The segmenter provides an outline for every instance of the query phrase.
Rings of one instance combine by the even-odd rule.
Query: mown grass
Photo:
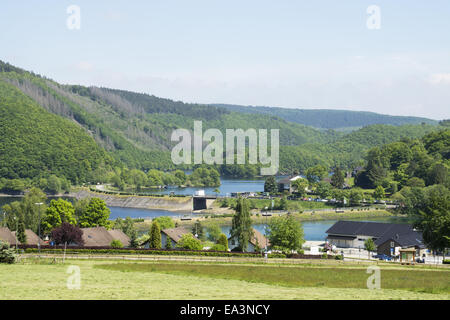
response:
[[[291,287],[317,287],[340,288],[367,288],[367,280],[370,275],[365,268],[314,267],[306,266],[293,267],[242,265],[204,264],[155,263],[154,263],[119,263],[99,265],[95,267],[109,270],[131,272],[152,272],[205,277],[224,279],[242,280],[253,283],[261,283]],[[425,270],[381,269],[381,288],[388,289],[397,289],[431,293],[450,293],[450,270],[429,271]]]
[[[198,274],[173,273],[158,271],[158,263],[140,262],[141,267],[148,271],[139,272],[135,267],[125,267],[128,263],[119,268],[115,266],[116,262],[109,260],[96,261],[76,260],[66,260],[65,265],[60,261],[46,260],[34,260],[24,259],[21,263],[12,265],[0,265],[0,299],[49,299],[53,300],[64,299],[186,299],[194,300],[199,299],[247,300],[331,299],[364,299],[368,300],[391,299],[450,299],[450,295],[446,293],[432,294],[424,292],[392,289],[370,290],[366,288],[329,288],[317,282],[317,287],[297,287],[263,283],[258,279],[253,282],[231,279],[226,279]],[[71,274],[67,273],[69,265],[79,266],[81,273],[81,288],[77,290],[67,288],[67,282]],[[256,271],[249,265],[243,265],[243,274]],[[277,268],[273,268],[271,272],[277,272]],[[236,266],[224,265],[232,268]],[[153,266],[155,272],[150,271]],[[297,267],[283,267],[293,269]]]

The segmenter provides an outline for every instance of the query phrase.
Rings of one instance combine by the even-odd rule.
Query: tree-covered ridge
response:
[[[327,129],[355,129],[376,124],[402,125],[407,124],[418,124],[422,123],[433,124],[437,124],[437,121],[421,117],[403,116],[394,116],[379,114],[372,112],[341,110],[319,109],[298,109],[271,107],[246,106],[219,104],[214,105],[231,111],[249,113],[256,114],[254,113],[274,115],[286,120],[318,128]]]
[[[367,187],[371,188],[379,186],[390,189],[392,193],[402,190],[406,187],[423,187],[438,184],[444,185],[450,187],[449,171],[450,165],[450,129],[444,129],[438,132],[432,132],[419,139],[405,138],[399,141],[370,149],[366,158],[367,162],[365,170],[360,172],[356,177],[355,183],[362,187]]]
[[[405,125],[401,126],[381,125],[368,126],[348,134],[331,130],[326,131],[287,121],[273,115],[242,113],[227,110],[223,108],[196,104],[188,104],[145,94],[104,88],[64,85],[4,63],[0,63],[0,77],[5,83],[7,89],[16,89],[15,93],[22,92],[21,99],[25,97],[53,114],[67,119],[79,129],[83,128],[107,154],[114,158],[115,167],[143,170],[147,172],[152,169],[169,170],[193,168],[189,165],[175,166],[171,160],[170,151],[174,143],[169,140],[174,129],[181,128],[193,130],[194,120],[203,120],[203,130],[218,128],[225,134],[225,129],[280,129],[280,173],[290,173],[296,171],[304,171],[308,168],[320,164],[329,168],[336,167],[349,168],[362,164],[362,159],[369,148],[398,140],[404,137],[419,138],[437,128],[433,125]],[[259,165],[216,165],[216,169],[223,175],[238,177],[249,177],[259,174]],[[66,177],[63,170],[44,169],[45,175],[49,172],[61,178]],[[104,170],[90,179],[101,181],[108,177],[108,171]],[[0,177],[25,177],[21,175],[0,174]],[[82,173],[79,181],[84,181],[90,177]],[[76,181],[73,173],[69,178],[72,182]],[[38,185],[47,190],[46,184]],[[47,132],[38,140],[45,139]],[[95,166],[91,167],[92,171],[97,171]]]
[[[1,165],[0,176],[8,179],[25,178],[37,179],[55,174],[61,177],[65,177],[74,183],[87,181],[94,170],[101,168],[108,168],[113,162],[112,158],[106,154],[85,131],[74,123],[48,112],[12,85],[0,80],[0,161]]]
[[[401,126],[383,125],[372,125],[350,133],[343,136],[330,143],[322,144],[316,143],[297,146],[286,146],[281,148],[280,155],[281,172],[291,172],[295,170],[303,171],[310,167],[319,164],[329,167],[351,168],[363,164],[363,158],[369,149],[373,147],[379,146],[406,138],[420,138],[431,132],[437,131],[439,127],[433,125],[422,124],[418,125],[405,125]]]

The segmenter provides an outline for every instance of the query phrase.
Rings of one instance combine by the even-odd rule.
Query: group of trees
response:
[[[120,190],[125,190],[127,186],[131,187],[139,191],[144,187],[148,188],[166,186],[186,186],[205,187],[220,186],[220,176],[217,170],[213,168],[207,168],[201,167],[195,169],[189,176],[183,170],[176,170],[172,172],[166,172],[154,169],[149,170],[147,173],[137,169],[127,170],[129,169],[117,169],[108,179],[114,186]]]
[[[73,226],[75,228],[81,228],[102,226],[107,228],[111,228],[111,223],[109,220],[110,211],[103,199],[96,198],[84,199],[76,201],[73,203],[63,199],[51,200],[49,204],[46,203],[47,197],[39,188],[33,188],[25,195],[21,201],[15,201],[3,206],[2,209],[5,214],[3,224],[13,231],[17,231],[19,242],[26,243],[25,233],[25,229],[30,229],[37,234],[40,229],[41,235],[49,235],[56,229],[63,228],[56,233],[60,234],[73,229],[67,225]]]
[[[228,251],[228,241],[226,235],[222,233],[220,227],[213,225],[207,228],[208,238],[206,235],[205,229],[198,219],[192,228],[192,232],[182,235],[181,239],[177,242],[176,247],[177,248],[192,250],[202,250],[207,239],[215,244],[209,250],[222,251]],[[175,224],[170,217],[163,216],[153,219],[146,242],[148,242],[149,247],[155,249],[161,249],[162,247],[161,231],[165,229],[174,228]],[[174,249],[171,238],[167,237],[165,247],[165,249]]]

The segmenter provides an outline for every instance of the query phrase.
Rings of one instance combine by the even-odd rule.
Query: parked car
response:
[[[374,255],[373,257],[378,259],[380,260],[387,261],[391,261],[392,259],[392,257],[385,254],[376,254],[378,255]]]

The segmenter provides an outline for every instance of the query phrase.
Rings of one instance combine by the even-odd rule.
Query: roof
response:
[[[130,242],[129,237],[125,235],[122,231],[117,229],[108,231],[105,227],[95,227],[93,228],[82,228],[83,233],[82,237],[84,241],[84,246],[91,247],[100,246],[104,247],[105,246],[109,246],[113,240],[120,240],[125,247],[129,246]]]
[[[11,245],[16,245],[16,239],[14,235],[8,228],[4,227],[0,227],[0,240],[8,242]],[[21,242],[17,242],[19,245],[20,243]]]
[[[270,246],[270,242],[269,241],[262,233],[257,230],[253,228],[253,236],[251,240],[250,238],[250,243],[255,246],[258,244],[259,247],[265,247],[267,240],[267,246]],[[229,237],[228,240],[229,240],[233,237]]]
[[[120,240],[124,247],[129,247],[130,245],[131,240],[130,239],[122,230],[118,229],[114,229],[112,230],[108,230],[108,232],[112,237],[112,238],[116,240]]]
[[[301,178],[303,178],[299,175],[292,175],[294,176],[290,176],[282,179],[277,182],[280,184],[289,184]]]
[[[253,236],[251,240],[250,239],[250,243],[256,246],[257,243],[259,247],[265,247],[267,240],[267,246],[270,246],[270,243],[266,237],[261,233],[257,230],[253,228]]]
[[[176,243],[178,243],[178,242],[184,234],[187,234],[191,232],[183,227],[176,227],[178,228],[174,228],[166,229],[162,230],[161,232],[165,234],[169,237]]]
[[[25,231],[26,239],[26,244],[33,245],[38,245],[39,241],[39,237],[30,229],[26,229]],[[44,242],[41,238],[40,241],[40,245],[44,244]],[[15,238],[15,232],[14,230],[12,233]]]
[[[415,232],[415,231],[410,233],[404,234],[396,234],[393,236],[389,235],[383,236],[383,237],[376,240],[375,243],[377,246],[387,242],[388,241],[394,241],[404,248],[413,247],[425,248],[425,246],[423,242],[422,234],[419,232]]]
[[[415,231],[411,225],[405,224],[384,223],[372,222],[350,221],[338,221],[325,232],[330,236],[328,237],[345,236],[355,236],[362,235],[376,238],[375,243],[377,246],[391,240],[394,240],[402,246],[423,246],[422,236],[421,232]]]

